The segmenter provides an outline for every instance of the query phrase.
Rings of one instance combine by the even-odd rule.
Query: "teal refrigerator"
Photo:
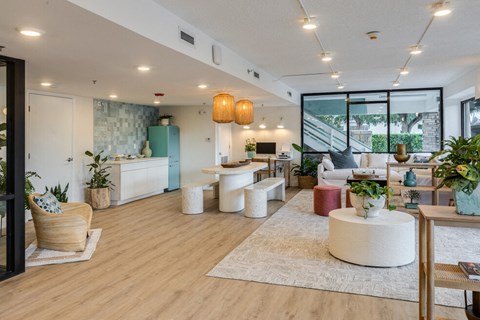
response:
[[[180,152],[179,145],[180,141],[179,136],[179,126],[153,126],[148,128],[148,138],[153,157],[168,157],[169,164],[168,177],[168,187],[165,191],[170,191],[178,189],[180,186]]]

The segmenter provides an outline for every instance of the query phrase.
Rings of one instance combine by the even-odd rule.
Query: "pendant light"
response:
[[[212,121],[219,123],[229,123],[235,120],[234,105],[234,97],[226,93],[222,93],[217,95],[213,97],[213,104]]]
[[[240,100],[236,103],[235,110],[235,123],[239,125],[246,125],[250,124],[254,122],[254,117],[253,104],[251,101],[247,100]]]

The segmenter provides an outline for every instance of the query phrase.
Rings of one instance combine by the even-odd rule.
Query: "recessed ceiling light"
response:
[[[422,49],[420,45],[412,45],[414,46],[410,46],[410,54],[414,55],[418,55],[418,54],[422,53]]]
[[[338,84],[337,87],[337,89],[344,89],[345,86],[342,84]]]
[[[198,88],[203,89],[207,88],[207,85],[205,84],[200,84],[199,83]]]
[[[452,11],[450,7],[450,5],[448,1],[439,1],[441,2],[434,3],[432,6],[433,11],[434,11],[433,15],[438,17],[443,16],[445,16],[451,13]]]
[[[266,128],[266,125],[265,124],[261,124],[260,123],[259,128],[264,129]]]
[[[409,74],[409,70],[406,68],[401,68],[400,70],[400,74],[402,75],[406,75]]]
[[[139,66],[138,65],[137,70],[142,71],[148,71],[152,68],[150,66],[142,65],[143,66]]]
[[[325,62],[328,62],[332,60],[332,58],[330,54],[325,52],[324,51],[321,55],[321,60]]]
[[[338,72],[334,72],[332,73],[331,74],[331,78],[335,79],[339,78],[339,76]]]
[[[52,85],[52,83],[48,82],[44,82],[40,83],[41,86],[46,87],[51,87]]]
[[[44,31],[39,29],[33,28],[18,28],[17,31],[23,35],[31,37],[39,37],[45,33]]]
[[[242,129],[250,129],[250,126],[246,125],[242,127],[244,128]]]
[[[313,20],[315,19],[311,17],[310,18],[306,17],[308,18],[304,18],[304,22],[302,27],[307,30],[312,30],[317,28],[317,26],[315,22]]]
[[[394,87],[396,87],[400,85],[399,81],[394,81],[393,84]]]
[[[119,96],[116,96],[118,95],[112,94],[108,96],[111,97],[109,98],[115,99]]]

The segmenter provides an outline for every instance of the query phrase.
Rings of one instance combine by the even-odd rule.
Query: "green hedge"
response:
[[[407,145],[407,153],[418,152],[423,152],[423,139],[421,134],[410,134],[390,134],[390,151],[395,153],[396,149],[396,145],[399,143],[403,143]],[[372,152],[388,152],[387,145],[387,134],[372,134]]]

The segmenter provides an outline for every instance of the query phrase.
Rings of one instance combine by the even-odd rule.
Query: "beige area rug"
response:
[[[383,268],[365,267],[343,262],[330,255],[328,251],[328,217],[319,216],[313,213],[312,191],[303,190],[279,210],[209,272],[208,276],[324,290],[411,301],[418,301],[418,244],[416,261],[407,266],[392,268]],[[472,228],[458,228],[436,227],[435,234],[436,261],[455,264],[459,261],[480,261],[480,230]],[[449,306],[464,307],[463,291],[436,287],[436,303]]]
[[[26,260],[26,267],[38,266],[52,264],[60,264],[72,262],[76,262],[89,260],[92,256],[95,250],[101,234],[102,229],[91,229],[91,235],[87,239],[86,249],[82,252],[65,252],[38,248],[35,240],[26,250],[25,256]]]

